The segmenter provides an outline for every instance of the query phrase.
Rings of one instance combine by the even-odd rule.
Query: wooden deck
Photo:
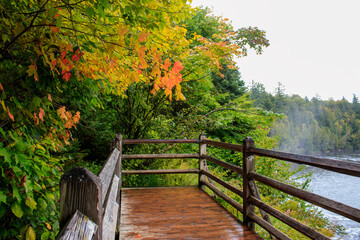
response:
[[[197,187],[188,187],[180,188],[156,188],[122,189],[121,198],[121,216],[120,239],[202,239],[263,239],[244,226],[234,217],[212,198]]]

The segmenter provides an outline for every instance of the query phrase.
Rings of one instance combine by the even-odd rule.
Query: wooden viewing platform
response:
[[[232,215],[211,197],[197,187],[170,187],[166,188],[135,188],[123,189],[121,195],[121,208],[120,239],[124,240],[137,239],[239,239],[263,239],[247,227],[242,225],[237,218]]]
[[[276,218],[311,239],[322,240],[330,240],[330,238],[301,222],[263,202],[257,186],[260,183],[296,197],[358,222],[360,222],[360,210],[342,203],[295,187],[260,174],[256,172],[255,156],[264,156],[294,163],[303,164],[360,178],[360,164],[356,163],[287,153],[257,148],[251,138],[245,138],[242,145],[219,142],[206,139],[205,135],[201,134],[199,139],[123,139],[119,133],[111,144],[111,153],[97,176],[85,168],[73,168],[61,177],[60,186],[60,232],[57,239],[89,239],[112,240],[116,238],[123,239],[256,239],[263,239],[255,231],[255,224],[266,230],[272,239],[288,240],[292,239],[273,225],[271,219]],[[198,176],[198,185],[190,187],[137,188],[122,188],[123,175],[138,175],[140,174],[194,174]],[[168,161],[175,159],[194,159],[198,161],[198,169],[122,170],[122,161],[131,161],[135,159],[146,159],[150,161],[157,159]],[[126,144],[197,144],[200,150],[196,153],[166,154],[122,154],[122,146]],[[207,145],[242,153],[242,167],[234,165],[206,154]],[[232,185],[209,171],[207,163],[211,163],[212,167],[222,167],[242,178],[242,183],[237,186]],[[215,200],[227,203],[240,214],[241,221]],[[235,194],[236,198],[225,194],[221,189],[225,189]],[[209,196],[209,192],[213,192],[213,196]],[[239,197],[243,200],[238,202]]]

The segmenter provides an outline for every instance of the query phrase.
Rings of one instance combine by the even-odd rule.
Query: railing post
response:
[[[100,179],[90,171],[85,168],[73,168],[62,176],[60,182],[60,229],[64,227],[74,214],[78,210],[99,226],[98,228],[95,239],[101,239],[102,233],[102,217],[103,213],[102,200],[102,185]]]
[[[200,156],[205,155],[206,155],[206,144],[202,143],[202,140],[206,139],[206,135],[203,133],[201,133],[199,137],[199,170],[206,170],[206,159],[205,159]],[[199,174],[199,187],[204,191],[206,190],[206,186],[202,184],[202,181],[205,181],[205,175],[201,174],[201,171]]]
[[[119,184],[117,198],[117,202],[119,205],[119,209],[117,223],[117,229],[119,233],[120,231],[120,225],[121,219],[120,221],[121,211],[121,197],[122,179],[122,135],[117,133],[115,141],[115,146],[120,152],[117,163],[116,168],[115,174],[119,177]]]
[[[254,212],[255,210],[255,206],[249,203],[248,199],[252,194],[251,188],[249,183],[251,179],[248,178],[248,174],[253,171],[255,170],[255,159],[253,155],[248,152],[249,148],[254,147],[254,141],[252,138],[248,137],[243,140],[243,212],[244,210],[243,216],[243,220],[244,224],[248,226],[251,230],[255,231],[255,225],[253,221],[249,218],[249,214]]]

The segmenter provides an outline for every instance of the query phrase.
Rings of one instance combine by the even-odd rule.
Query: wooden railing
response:
[[[121,135],[118,134],[112,144],[112,150],[110,155],[97,176],[85,168],[73,168],[62,176],[60,182],[60,227],[61,231],[58,235],[57,239],[67,240],[74,239],[114,239],[116,231],[120,228],[119,214],[120,212],[121,160]]]
[[[269,214],[295,229],[311,239],[330,239],[324,235],[304,224],[277,210],[262,201],[256,185],[256,181],[346,217],[360,223],[360,210],[344,204],[295,187],[256,173],[255,156],[265,156],[295,163],[308,165],[353,176],[360,177],[360,164],[329,159],[313,157],[255,148],[254,141],[250,138],[244,139],[242,145],[232,144],[208,140],[203,133],[198,139],[122,139],[119,133],[112,145],[114,149],[98,177],[85,169],[74,169],[63,175],[61,182],[61,212],[60,221],[62,232],[59,237],[75,234],[80,229],[72,226],[83,226],[82,232],[87,229],[99,239],[114,239],[116,230],[120,228],[118,213],[120,201],[119,191],[122,185],[122,175],[145,174],[198,174],[199,178],[198,182],[201,189],[210,189],[216,196],[221,198],[243,214],[243,223],[255,231],[255,223],[269,232],[274,238],[283,239],[291,239],[284,233],[274,227],[271,222]],[[122,160],[141,159],[186,159],[199,159],[199,167],[195,169],[138,170],[121,170]],[[158,143],[177,144],[190,143],[199,145],[199,152],[188,154],[122,154],[122,145],[129,144],[160,144]],[[207,145],[239,152],[243,154],[243,168],[226,162],[207,155],[206,150]],[[208,161],[225,168],[242,176],[243,180],[243,189],[233,186],[209,172],[207,165]],[[241,204],[225,194],[215,186],[214,181],[244,199]],[[255,214],[255,206],[259,209],[261,217]],[[85,235],[90,239],[89,235]]]

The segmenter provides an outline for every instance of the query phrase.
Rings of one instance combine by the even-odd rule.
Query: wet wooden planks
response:
[[[213,199],[197,187],[185,187],[183,188],[153,188],[123,189],[121,197],[121,216],[120,239],[202,239],[262,239],[248,228],[242,225],[230,214]]]

